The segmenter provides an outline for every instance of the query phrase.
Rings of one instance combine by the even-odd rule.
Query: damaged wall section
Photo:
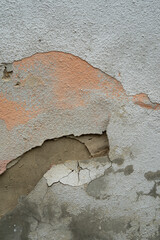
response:
[[[31,191],[46,172],[53,166],[64,166],[64,164],[68,164],[68,166],[76,166],[75,171],[78,171],[77,165],[77,161],[83,160],[79,167],[85,166],[86,169],[86,160],[91,165],[87,167],[93,168],[94,160],[92,165],[92,161],[95,157],[106,156],[106,160],[108,163],[108,158],[109,144],[106,132],[101,135],[95,134],[90,134],[84,135],[77,137],[72,135],[56,139],[48,140],[43,143],[42,146],[34,148],[24,154],[11,162],[7,166],[7,171],[3,173],[0,177],[0,190],[1,194],[0,199],[0,217],[16,206],[19,197],[27,195]],[[61,175],[65,176],[66,172],[62,172],[62,169],[60,169],[60,175],[57,175],[59,179]],[[78,185],[76,181],[77,174],[74,179],[73,176],[72,184]],[[97,165],[95,167],[99,168],[101,164],[97,161]],[[53,178],[58,173],[56,168],[56,172],[53,173]],[[99,174],[101,174],[105,171],[102,168]],[[104,165],[104,163],[101,159],[102,165]],[[110,166],[109,162],[106,167]],[[84,176],[87,174],[84,172]]]

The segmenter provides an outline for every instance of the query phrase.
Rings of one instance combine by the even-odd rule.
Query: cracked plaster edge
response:
[[[97,156],[92,155],[92,152],[91,154],[90,150],[85,143],[86,142],[84,142],[79,139],[76,138],[84,135],[102,135],[105,131],[106,133],[106,137],[108,138],[107,132],[106,129],[99,132],[100,131],[94,132],[89,132],[84,134],[84,133],[77,135],[70,133],[72,134],[66,135],[60,135],[59,137],[51,138],[46,138],[41,141],[39,145],[38,143],[37,145],[30,148],[17,157],[11,160],[0,160],[0,164],[2,162],[4,162],[4,164],[6,168],[4,171],[0,171],[0,176],[6,171],[11,168],[18,163],[22,156],[28,152],[34,149],[34,148],[41,147],[42,147],[43,144],[47,141],[56,140],[64,137],[69,139],[73,139],[78,142],[82,144],[86,147],[86,149],[88,152],[91,158]]]
[[[63,53],[68,55],[72,55],[72,56],[77,58],[84,62],[95,69],[96,70],[100,71],[101,72],[109,77],[113,78],[115,80],[121,85],[122,85],[123,88],[126,93],[127,96],[129,97],[133,97],[137,96],[144,95],[148,98],[149,103],[151,103],[153,105],[158,105],[156,104],[160,105],[160,102],[155,102],[151,101],[151,100],[148,94],[141,92],[140,92],[137,94],[132,95],[134,94],[127,94],[127,90],[124,87],[120,80],[116,79],[114,76],[110,75],[104,71],[100,69],[100,68],[93,65],[89,62],[81,57],[79,57],[79,56],[69,52],[54,50],[50,51],[48,51],[36,52],[29,56],[23,57],[19,59],[14,60],[11,62],[4,62],[0,63],[0,67],[4,67],[3,68],[2,72],[6,67],[7,70],[7,64],[9,67],[9,71],[7,72],[10,72],[10,68],[12,72],[13,70],[12,64],[15,62],[18,62],[24,60],[24,59],[28,59],[36,55],[39,55],[49,53],[54,53],[52,52],[59,53]]]
[[[46,172],[43,176],[46,180],[49,187],[56,183],[60,182],[61,183],[65,185],[68,185],[76,187],[77,186],[81,186],[85,184],[89,184],[92,181],[104,175],[106,170],[112,167],[112,163],[107,155],[106,156],[84,160],[78,160],[65,161],[67,162],[61,164],[53,165],[51,169]],[[66,172],[63,176],[56,176],[55,178],[54,174],[57,175],[56,168],[61,168],[62,166],[63,171],[65,166]],[[103,159],[101,158],[106,158],[106,164],[102,163],[104,164],[99,163],[99,165],[95,166],[94,167],[95,159]],[[88,171],[88,175],[87,177],[83,175],[84,172]],[[68,166],[67,168],[66,163],[70,163],[70,167]],[[70,168],[73,163],[73,169]],[[75,168],[75,167],[75,162],[77,166],[77,168]],[[101,170],[96,170],[97,168]],[[62,174],[63,173],[59,174],[62,175]]]
[[[2,67],[4,68],[0,70],[3,71],[5,68],[5,66],[9,65],[10,68],[14,62],[18,62],[24,59],[27,59],[35,55],[40,54],[50,53],[54,52],[68,54],[66,55],[71,55],[78,58],[88,64],[95,69],[96,69],[108,76],[112,78],[118,83],[121,85],[125,92],[127,92],[120,80],[117,80],[113,75],[113,77],[100,69],[101,68],[96,67],[88,62],[84,59],[80,57],[69,52],[59,51],[49,51],[47,52],[36,52],[30,56],[28,56],[21,58],[18,60],[14,60],[13,62],[7,63],[6,62],[0,63],[0,67]],[[160,103],[158,102],[152,102],[148,94],[140,92],[140,93],[133,95],[131,95],[127,94],[128,97],[133,97],[138,96],[138,97],[142,95],[146,97],[149,102],[145,104],[144,105],[146,105],[146,109],[148,105],[150,109],[148,110],[156,110],[157,106],[159,111],[160,107]],[[0,170],[0,175],[4,173],[4,172],[15,164],[16,164],[16,162],[10,165],[11,162],[15,160],[15,157],[14,159],[8,160],[0,160],[0,167],[2,161],[2,165],[5,166],[5,170],[4,168],[1,172]],[[39,144],[34,145],[26,151],[25,151],[20,155],[16,157],[18,158],[25,153],[36,147],[42,146],[45,141],[47,140],[51,140],[54,138],[46,138],[48,137],[42,139]],[[107,134],[107,132],[107,127],[100,131],[92,132],[87,132],[79,134],[80,135],[75,135],[71,132],[68,136],[69,138],[69,135],[73,135],[76,137],[78,137],[84,134],[102,134],[105,130]],[[139,105],[140,107],[144,107],[142,102],[142,104],[139,104],[138,101],[135,101],[135,104]],[[55,138],[65,137],[67,135],[63,134],[62,135],[54,137]],[[110,116],[107,121],[107,125],[108,125],[110,121]],[[108,140],[110,138],[109,134],[106,135],[108,136]],[[89,150],[86,145],[85,145],[88,150]],[[80,141],[80,142],[84,144],[84,143]],[[75,139],[78,141],[80,140]]]

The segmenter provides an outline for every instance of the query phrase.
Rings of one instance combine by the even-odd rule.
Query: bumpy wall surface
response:
[[[158,0],[112,1],[31,1],[6,1],[2,0],[0,14],[1,35],[0,40],[0,179],[0,240],[53,240],[160,240],[160,234],[160,119],[160,70],[159,66],[160,38],[160,4]]]

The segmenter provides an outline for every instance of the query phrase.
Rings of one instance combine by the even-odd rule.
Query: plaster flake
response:
[[[47,172],[44,176],[47,180],[48,186],[50,186],[54,183],[60,181],[60,179],[61,179],[66,176],[70,173],[71,173],[71,169],[67,167],[63,164],[57,164],[59,165],[55,165],[48,171]]]
[[[98,177],[103,175],[105,170],[109,168],[111,165],[107,156],[103,157],[95,158],[93,158],[86,160],[86,164],[84,160],[80,161],[67,161],[66,163],[62,164],[54,165],[48,172],[44,174],[45,179],[46,178],[48,186],[50,186],[55,183],[60,182],[64,184],[70,185],[73,186],[79,186],[88,183]],[[102,161],[103,163],[99,162]]]
[[[71,173],[67,176],[66,176],[59,180],[61,183],[73,186],[79,186],[78,172],[74,170],[75,171],[69,172]]]

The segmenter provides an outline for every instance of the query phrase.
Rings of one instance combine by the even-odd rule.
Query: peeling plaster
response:
[[[35,186],[44,174],[54,165],[56,168],[56,173],[53,177],[54,181],[58,182],[61,175],[61,182],[65,181],[72,180],[72,184],[78,184],[81,177],[81,182],[88,178],[88,170],[84,169],[82,172],[82,167],[78,165],[78,161],[83,159],[82,164],[84,165],[86,160],[88,164],[88,159],[93,160],[92,155],[101,156],[106,156],[105,162],[106,162],[109,148],[108,138],[105,131],[102,135],[95,134],[91,134],[85,135],[79,137],[69,136],[54,139],[46,141],[39,147],[34,148],[17,158],[10,162],[6,162],[7,166],[7,171],[0,176],[0,187],[1,191],[0,200],[0,217],[5,214],[10,210],[14,208],[18,202],[19,198],[28,194]],[[103,165],[104,164],[103,159],[101,159]],[[74,170],[71,175],[70,172]],[[92,164],[94,168],[95,164]],[[65,178],[66,174],[68,177]],[[83,142],[80,140],[83,139]]]
[[[12,75],[9,76],[11,83],[20,87],[16,98],[19,99],[20,103],[16,103],[16,101],[11,101],[9,100],[13,94],[17,90],[13,88],[11,92],[1,90],[1,99],[0,119],[4,120],[9,130],[20,124],[24,124],[41,112],[44,112],[44,108],[40,104],[41,100],[37,98],[37,102],[35,102],[36,90],[34,94],[31,87],[36,87],[41,88],[41,85],[46,88],[48,84],[52,90],[48,92],[49,102],[45,102],[45,108],[55,100],[54,104],[56,108],[67,109],[83,106],[86,104],[86,99],[90,97],[91,91],[100,91],[105,94],[105,97],[113,101],[131,102],[147,109],[160,110],[160,104],[151,102],[149,98],[146,94],[142,93],[132,96],[127,95],[121,83],[114,78],[93,67],[83,60],[73,55],[60,52],[49,52],[47,53],[38,53],[32,56],[13,63],[13,68]],[[20,92],[25,87],[27,90],[25,98],[21,96]],[[29,97],[31,106],[28,105]],[[29,106],[31,110],[26,110]],[[75,100],[70,101],[71,98]]]
[[[48,186],[50,186],[53,184],[58,182],[72,186],[79,186],[85,184],[86,184],[99,177],[103,175],[106,169],[107,169],[112,165],[107,156],[103,156],[105,157],[93,158],[89,160],[69,161],[68,161],[63,164],[53,165],[51,169],[46,173],[44,175],[47,181]]]
[[[17,147],[15,152],[6,153],[5,146],[0,157],[1,172],[5,171],[4,163],[1,162],[5,160],[10,161],[22,154],[33,147],[41,144],[46,139],[70,134],[79,135],[86,133],[100,133],[106,129],[109,121],[114,114],[118,114],[123,117],[128,114],[124,108],[128,106],[141,112],[140,108],[150,112],[160,110],[160,105],[157,103],[152,103],[149,98],[145,93],[141,93],[134,95],[128,95],[119,81],[87,63],[87,62],[71,54],[60,52],[52,52],[38,53],[34,55],[12,63],[13,70],[7,82],[1,79],[0,103],[0,118],[2,121],[2,128],[6,136],[10,135],[10,142],[15,150],[14,139],[16,138]],[[83,115],[83,122],[80,120],[76,120],[74,133],[71,127],[71,122]],[[80,130],[81,123],[86,128],[85,132]],[[66,126],[66,131],[63,133],[61,125]]]

